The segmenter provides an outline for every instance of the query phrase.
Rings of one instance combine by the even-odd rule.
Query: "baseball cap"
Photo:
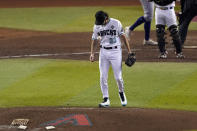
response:
[[[108,14],[106,12],[102,11],[97,11],[95,15],[96,20],[95,23],[97,25],[102,25],[103,24],[105,19],[108,18]]]

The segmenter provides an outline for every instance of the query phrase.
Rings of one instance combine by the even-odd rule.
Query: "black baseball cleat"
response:
[[[110,105],[110,101],[108,97],[105,97],[103,100],[103,102],[99,104],[99,107],[109,107]]]
[[[168,52],[166,51],[164,52],[162,52],[159,56],[160,59],[167,59]]]
[[[182,52],[178,53],[177,52],[176,57],[179,59],[184,59],[185,57]]]
[[[127,104],[127,100],[124,92],[119,92],[119,95],[122,106],[126,106]]]

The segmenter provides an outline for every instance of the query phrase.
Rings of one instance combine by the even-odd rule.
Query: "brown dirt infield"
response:
[[[77,130],[84,131],[101,130],[106,131],[110,130],[117,131],[121,130],[126,131],[179,131],[197,129],[197,112],[151,109],[129,108],[109,108],[105,109],[93,108],[73,108],[51,107],[26,107],[22,108],[0,108],[0,130],[4,131],[9,130],[13,131],[18,129],[12,129],[4,128],[10,125],[13,119],[22,118],[31,119],[27,126],[29,131],[43,131],[46,129],[40,124],[63,117],[70,114],[86,114],[92,123],[92,126],[75,126],[68,123],[66,124],[58,125],[55,130],[61,131],[70,130],[72,131]],[[43,32],[24,30],[10,29],[0,28],[0,58],[11,57],[30,57],[28,55],[48,54],[52,56],[41,56],[45,58],[54,58],[88,60],[89,58],[90,44],[91,33],[61,33]],[[169,52],[169,58],[166,60],[158,60],[158,51],[157,47],[149,46],[143,46],[142,44],[144,33],[142,32],[134,32],[132,41],[130,43],[132,48],[136,53],[138,61],[171,62],[197,62],[197,49],[183,49],[184,54],[186,55],[186,59],[182,60],[175,59],[174,50],[169,38],[168,40],[167,48]],[[64,6],[68,6],[75,5],[79,6],[84,5],[108,5],[105,3],[112,5],[111,1],[100,0],[99,2],[95,0],[77,0],[59,0],[12,0],[0,1],[0,7],[33,7]],[[185,46],[196,46],[196,35],[197,31],[190,31]],[[115,0],[114,3],[119,2],[118,5],[125,5],[125,3],[130,2],[133,4],[139,4],[139,1],[123,0],[121,1]],[[151,32],[152,39],[155,39],[155,32]],[[126,55],[126,50],[124,53],[123,60]],[[31,56],[34,57],[42,57],[40,56]],[[83,53],[81,54],[73,54],[75,53]]]
[[[6,1],[1,1],[0,8],[7,8],[24,7],[56,7],[73,6],[106,6],[110,5],[112,6],[131,5],[138,5],[141,3],[137,0],[104,0],[4,0]]]
[[[91,37],[91,32],[83,33],[61,33],[43,32],[23,30],[11,29],[0,28],[0,58],[13,57],[11,56],[18,57],[28,57],[24,55],[37,55],[40,57],[42,57],[38,55],[48,55],[50,56],[41,56],[45,58],[51,57],[50,58],[68,59],[85,60],[89,60],[90,43]],[[186,59],[180,60],[181,59],[176,59],[176,55],[174,53],[174,48],[170,41],[171,41],[169,36],[167,40],[168,41],[167,48],[169,54],[167,60],[162,60],[158,58],[159,51],[157,46],[144,46],[142,43],[144,34],[143,31],[137,31],[133,33],[132,38],[130,44],[134,52],[136,52],[136,56],[138,61],[152,61],[159,62],[163,61],[170,62],[197,62],[197,54],[196,49],[185,48],[183,51],[186,56]],[[196,46],[196,35],[197,31],[190,31],[187,38],[188,38],[184,46]],[[152,38],[155,39],[155,32],[152,31],[151,34]],[[123,52],[123,60],[126,56],[126,52],[123,46],[124,51]],[[98,61],[98,53],[96,58]],[[75,54],[80,53],[82,54]]]

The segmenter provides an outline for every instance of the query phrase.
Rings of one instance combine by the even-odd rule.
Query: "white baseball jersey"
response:
[[[119,20],[113,19],[115,18],[110,18],[109,22],[105,25],[94,25],[93,33],[92,37],[93,41],[94,39],[98,39],[100,36],[101,40],[101,43],[99,43],[103,46],[107,47],[116,46],[120,46],[121,44],[121,42],[119,36],[123,34],[124,32],[124,31],[122,27],[122,25]]]
[[[175,2],[172,2],[171,4],[164,6],[162,6],[155,4],[156,7],[155,16],[156,25],[160,24],[163,25],[167,25],[169,27],[172,25],[177,25],[176,20],[176,15],[174,10],[175,4]],[[168,8],[164,10],[165,9],[160,9],[163,8]]]
[[[108,97],[109,97],[108,89],[108,85],[107,81],[108,77],[108,73],[110,65],[111,65],[113,70],[114,76],[116,80],[118,88],[119,88],[119,92],[124,92],[124,89],[122,75],[122,53],[120,36],[124,33],[122,26],[119,20],[118,20],[111,18],[110,18],[108,23],[105,25],[94,25],[94,29],[92,37],[93,40],[97,39],[101,39],[100,45],[103,47],[101,49],[100,47],[99,60],[100,80],[100,84],[102,93],[103,94],[103,98]],[[115,47],[117,48],[107,49],[103,48],[106,47]]]

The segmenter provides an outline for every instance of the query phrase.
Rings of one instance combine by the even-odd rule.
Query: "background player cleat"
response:
[[[154,41],[151,39],[147,40],[145,40],[143,41],[143,45],[148,45],[157,46],[158,44],[158,42]]]

